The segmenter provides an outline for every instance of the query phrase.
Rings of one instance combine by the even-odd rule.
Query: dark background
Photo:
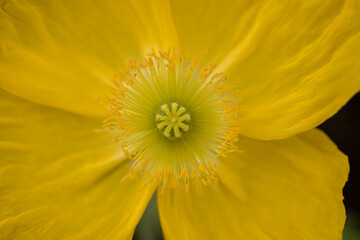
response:
[[[347,220],[344,232],[344,240],[360,240],[360,164],[360,93],[359,93],[351,99],[338,113],[318,127],[325,131],[328,135],[337,145],[341,151],[349,157],[350,169],[349,179],[344,188],[344,201],[347,212]]]
[[[344,234],[344,240],[360,240],[360,93],[358,93],[335,115],[319,126],[319,128],[326,132],[331,139],[335,142],[341,151],[345,153],[349,157],[350,169],[349,179],[344,188],[344,201],[347,213],[347,219]],[[160,226],[157,210],[156,200],[154,196],[150,202],[150,203],[136,229],[134,237],[135,240],[156,240],[163,239]]]

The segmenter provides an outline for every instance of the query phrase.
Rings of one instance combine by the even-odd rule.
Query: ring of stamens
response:
[[[198,186],[217,182],[219,178],[217,168],[219,159],[230,153],[238,150],[235,144],[238,140],[237,136],[239,131],[238,120],[245,112],[239,105],[237,98],[238,92],[237,88],[226,81],[226,76],[222,73],[213,73],[214,66],[199,68],[197,59],[191,59],[182,50],[171,49],[167,52],[161,51],[149,53],[144,61],[130,60],[126,70],[119,72],[115,77],[114,81],[113,96],[110,100],[109,109],[110,115],[104,122],[104,127],[113,141],[120,141],[120,147],[126,156],[133,161],[127,178],[131,179],[142,173],[146,182],[154,182],[163,187],[170,187],[183,186],[186,192],[189,188],[190,182],[194,179]]]
[[[170,106],[167,104],[162,105],[160,111],[156,115],[156,121],[158,122],[157,127],[163,134],[165,136],[170,139],[174,139],[182,137],[182,132],[186,132],[190,129],[188,123],[190,122],[191,118],[189,113],[186,113],[186,109],[182,106],[178,109],[179,105],[176,103],[172,103]]]

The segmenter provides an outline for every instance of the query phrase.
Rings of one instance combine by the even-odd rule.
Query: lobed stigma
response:
[[[173,140],[182,136],[182,132],[186,132],[190,129],[188,124],[191,118],[190,114],[186,113],[186,109],[182,105],[179,109],[179,105],[176,103],[172,103],[171,105],[167,104],[162,105],[159,111],[156,115],[156,121],[158,122],[157,127],[164,135],[166,137]]]

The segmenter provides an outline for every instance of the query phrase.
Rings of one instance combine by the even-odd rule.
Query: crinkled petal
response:
[[[109,85],[114,75],[125,63],[129,58],[142,57],[146,50],[152,47],[167,47],[176,43],[176,33],[172,24],[171,13],[167,1],[159,0],[148,2],[105,0],[93,1],[59,1],[55,0],[43,1],[3,0],[0,4],[0,87],[14,94],[35,102],[91,116],[98,116],[103,111],[99,100],[108,92]]]
[[[161,223],[166,238],[171,239],[315,239],[341,239],[345,218],[345,210],[343,204],[342,189],[347,179],[349,168],[346,156],[342,154],[326,135],[319,130],[312,130],[284,140],[272,141],[259,141],[241,137],[238,145],[245,153],[236,153],[221,161],[220,172],[223,179],[218,185],[205,187],[200,191],[193,187],[187,193],[180,189],[172,190],[165,190],[163,194],[158,194],[158,200]]]
[[[282,139],[313,128],[337,112],[360,88],[360,2],[356,0],[340,0],[326,1],[320,0],[298,1],[228,1],[196,1],[196,6],[190,11],[184,11],[194,2],[174,1],[172,6],[175,24],[178,30],[180,44],[200,54],[208,50],[208,58],[218,65],[217,71],[225,71],[229,80],[238,82],[238,88],[241,92],[240,96],[247,111],[247,116],[241,120],[241,133],[252,138],[263,139]]]
[[[142,187],[142,181],[122,181],[123,177],[129,172],[129,163],[119,150],[118,146],[108,143],[97,130],[101,125],[101,121],[94,119],[31,103],[9,94],[1,91],[0,96],[0,126],[1,130],[0,135],[0,239],[130,239],[139,220],[154,190],[152,186]]]

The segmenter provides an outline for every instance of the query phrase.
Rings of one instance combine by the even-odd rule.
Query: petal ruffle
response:
[[[142,187],[142,181],[121,181],[129,169],[129,162],[124,158],[116,145],[109,144],[107,140],[102,138],[103,133],[99,133],[95,130],[101,127],[101,121],[30,103],[2,91],[0,95],[0,129],[0,151],[1,155],[0,170],[0,239],[130,239],[137,224],[154,190],[152,186]]]
[[[320,124],[339,110],[360,88],[360,2],[355,0],[343,0],[325,1],[321,0],[299,1],[280,1],[211,1],[197,2],[200,7],[185,11],[192,4],[175,1],[173,7],[175,23],[178,30],[180,44],[194,51],[203,52],[208,48],[208,55],[214,62],[219,64],[217,70],[226,72],[230,81],[238,81],[238,88],[242,93],[243,105],[247,108],[248,114],[241,122],[241,134],[258,139],[282,139],[313,128]]]
[[[320,239],[341,239],[345,218],[345,211],[342,201],[342,189],[347,178],[349,169],[347,159],[328,138],[325,134],[318,130],[313,130],[285,140],[265,142],[243,138],[239,140],[239,146],[246,152],[234,154],[221,162],[220,171],[223,180],[217,186],[203,187],[201,193],[191,186],[188,194],[181,190],[167,190],[162,194],[158,194],[158,198],[160,217],[165,237],[171,239]]]
[[[152,47],[173,46],[176,42],[176,33],[172,23],[170,7],[167,1],[158,0],[149,2],[105,0],[101,1],[26,1],[6,0],[1,2],[0,17],[0,87],[14,94],[35,102],[91,116],[98,116],[102,111],[100,100],[108,90],[108,86],[114,75],[124,64],[127,59],[134,57],[143,57],[145,49]]]

